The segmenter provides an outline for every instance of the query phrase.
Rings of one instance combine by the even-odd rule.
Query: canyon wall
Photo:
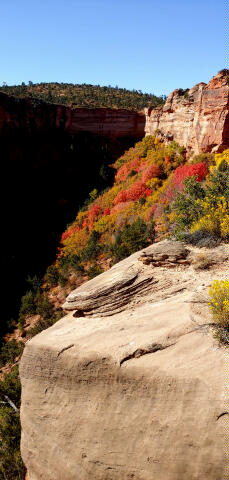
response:
[[[124,109],[98,108],[72,108],[61,105],[57,105],[30,98],[22,99],[0,93],[0,132],[14,128],[25,128],[30,131],[48,128],[60,129],[71,134],[86,132],[102,136],[117,138],[126,137],[141,138],[145,135],[153,134],[158,129],[166,140],[174,140],[196,154],[203,152],[222,151],[229,143],[229,108],[228,95],[229,91],[228,82],[229,70],[222,70],[206,84],[202,82],[188,90],[176,89],[169,95],[165,104],[152,109],[146,108],[144,112],[137,112]]]
[[[143,112],[137,112],[124,109],[98,108],[88,109],[90,108],[72,108],[61,105],[57,105],[30,98],[22,99],[0,93],[0,132],[12,128],[25,128],[29,131],[39,130],[46,128],[53,128],[63,130],[70,134],[74,134],[82,132],[89,132],[93,134],[117,138],[124,137],[130,137],[141,138],[144,136],[145,116]]]
[[[148,135],[152,134],[158,129],[166,140],[173,140],[186,147],[187,150],[194,153],[223,151],[229,144],[229,111],[228,92],[229,94],[228,79],[229,71],[225,70],[212,78],[208,84],[200,83],[185,92],[178,88],[169,95],[165,104],[153,109],[145,109],[146,119],[145,133]]]

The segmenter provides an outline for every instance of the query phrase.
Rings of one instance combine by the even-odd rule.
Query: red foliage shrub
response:
[[[181,191],[184,189],[184,185],[183,181],[188,177],[192,177],[193,175],[197,175],[196,180],[199,182],[203,180],[206,176],[208,172],[207,166],[204,161],[197,164],[180,166],[175,170],[174,174],[170,179],[168,184],[163,192],[157,205],[156,211],[154,213],[154,218],[160,217],[163,211],[162,205],[163,206],[167,205],[174,200],[176,193]]]
[[[126,164],[122,166],[118,171],[116,175],[116,181],[120,181],[120,182],[125,180],[127,178],[128,174],[128,167]]]
[[[143,162],[143,164],[142,162],[136,170],[138,172],[139,172],[143,171],[146,167],[146,162]]]
[[[152,178],[156,178],[160,176],[160,167],[158,165],[154,164],[149,166],[143,171],[142,177],[142,181],[145,182],[146,182]]]
[[[132,170],[137,172],[138,170],[139,172],[139,164],[141,160],[138,157],[137,159],[133,159],[132,161],[121,166],[116,175],[116,181],[122,182],[120,181],[125,181],[127,177]]]
[[[103,214],[105,216],[110,215],[110,208],[105,208]]]
[[[100,207],[98,205],[94,205],[90,208],[89,213],[89,220],[93,222],[98,215],[99,215],[100,211]]]
[[[141,197],[145,196],[149,196],[152,192],[151,189],[147,188],[145,184],[145,183],[140,180],[139,180],[132,184],[132,185],[128,190],[119,192],[117,195],[114,200],[114,205],[119,205],[117,204],[129,201],[136,201]]]
[[[127,198],[126,193],[125,191],[120,191],[117,195],[114,200],[114,205],[116,205],[123,202],[126,202]]]
[[[90,209],[88,214],[89,220],[89,229],[92,230],[94,221],[96,220],[98,216],[101,212],[101,210],[99,206],[97,205],[93,205]]]
[[[68,238],[78,231],[82,230],[81,229],[78,225],[77,227],[74,227],[67,230],[62,234],[61,239],[61,243]]]
[[[87,228],[88,226],[88,220],[86,219],[84,219],[83,224],[83,228]]]
[[[152,194],[152,190],[150,188],[146,188],[144,194],[146,197],[150,196]]]
[[[146,188],[145,183],[139,180],[133,184],[132,185],[126,192],[126,196],[127,200],[137,200],[144,195]]]
[[[111,209],[111,214],[117,213],[122,211],[122,210],[126,209],[131,202],[127,201],[129,202],[123,202],[116,205]]]
[[[205,178],[208,172],[208,170],[207,166],[205,162],[201,162],[193,165],[188,165],[180,166],[175,170],[174,175],[174,180],[176,185],[182,187],[183,182],[185,178],[194,176],[195,174],[197,177],[197,181],[200,182]]]

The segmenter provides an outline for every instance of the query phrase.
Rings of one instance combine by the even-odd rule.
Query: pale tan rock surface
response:
[[[178,250],[172,243],[164,242],[135,254],[116,265],[108,272],[94,279],[91,290],[96,302],[103,296],[107,284],[107,295],[112,304],[110,308],[108,302],[103,305],[103,316],[90,310],[90,317],[79,311],[74,318],[74,310],[50,328],[35,337],[27,343],[20,366],[22,385],[22,455],[31,480],[223,480],[227,478],[227,447],[229,414],[219,415],[229,411],[227,383],[228,377],[228,351],[224,348],[219,348],[209,329],[210,318],[208,313],[207,296],[208,287],[213,278],[225,279],[228,275],[227,254],[223,246],[213,250],[200,249],[218,259],[218,263],[208,271],[195,272],[192,265],[176,263],[184,256],[192,262],[199,249],[178,245]],[[114,298],[109,290],[109,285],[116,285],[116,295],[120,296],[122,280],[127,278],[128,269],[131,283],[138,281],[139,288],[133,289],[128,304],[120,302],[112,315]],[[78,289],[82,300],[89,302],[89,282]],[[154,265],[154,258],[160,256],[165,265]],[[145,264],[141,259],[149,256],[152,262]],[[162,258],[164,252],[168,252],[167,258]],[[97,295],[95,283],[97,279],[98,285]]]
[[[145,109],[146,117],[146,123],[145,130],[146,134],[154,134],[155,130],[159,129],[168,140],[174,140],[196,154],[203,152],[222,151],[228,146],[229,140],[229,105],[228,96],[229,92],[228,79],[229,72],[226,71],[214,76],[208,84],[200,83],[187,91],[186,95],[178,89],[172,92],[168,97],[165,105],[157,107],[153,109]]]

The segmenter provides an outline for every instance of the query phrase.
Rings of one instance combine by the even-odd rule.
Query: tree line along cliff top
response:
[[[27,86],[23,81],[22,84],[18,85],[9,86],[5,84],[0,88],[1,92],[21,98],[32,98],[45,101],[51,103],[64,105],[75,108],[83,107],[90,108],[98,108],[102,107],[113,108],[122,108],[134,110],[141,110],[146,107],[155,107],[165,102],[166,97],[162,95],[159,97],[152,94],[144,93],[140,90],[128,90],[124,88],[86,84],[50,83],[44,83],[34,84],[30,81]]]

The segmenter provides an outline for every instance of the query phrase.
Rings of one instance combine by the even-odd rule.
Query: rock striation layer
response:
[[[196,154],[203,152],[223,151],[229,144],[229,105],[228,96],[229,90],[228,81],[229,71],[225,70],[212,78],[208,84],[200,83],[185,92],[180,89],[174,90],[168,97],[165,105],[157,107],[153,109],[145,109],[146,119],[146,124],[145,129],[146,135],[152,134],[158,129],[167,140],[173,140],[186,147],[187,151],[192,151]]]
[[[138,112],[122,109],[100,108],[88,109],[90,108],[72,108],[61,105],[50,104],[42,101],[28,98],[24,99],[16,98],[0,92],[0,133],[12,129],[18,128],[22,129],[26,128],[28,132],[33,132],[42,129],[60,129],[72,134],[83,132],[89,132],[98,135],[117,138],[124,137],[134,137],[138,140],[144,136],[145,116],[143,112]]]
[[[214,278],[225,278],[228,273],[227,259],[228,255],[224,247],[217,247],[212,254],[217,262],[210,271],[195,272],[192,263],[199,249],[165,241],[136,253],[116,265],[112,269],[80,287],[69,296],[64,307],[74,309],[69,314],[54,325],[27,342],[20,366],[22,389],[21,419],[22,423],[22,455],[31,480],[198,480],[223,480],[227,472],[227,437],[229,416],[228,395],[226,380],[228,353],[225,348],[218,348],[209,330],[211,323],[208,311],[207,296],[208,286]]]
[[[165,104],[151,109],[146,108],[144,112],[139,112],[122,109],[100,108],[72,108],[61,105],[50,104],[43,101],[29,98],[21,99],[0,92],[0,134],[14,128],[26,128],[29,133],[35,130],[56,128],[74,134],[81,132],[88,132],[98,135],[117,138],[128,137],[139,139],[145,135],[154,134],[156,130],[160,130],[162,137],[166,140],[174,140],[196,154],[203,152],[221,151],[229,145],[229,108],[228,95],[229,89],[228,82],[229,70],[223,70],[213,77],[208,84],[201,82],[185,92],[180,89],[176,89],[169,95]]]

